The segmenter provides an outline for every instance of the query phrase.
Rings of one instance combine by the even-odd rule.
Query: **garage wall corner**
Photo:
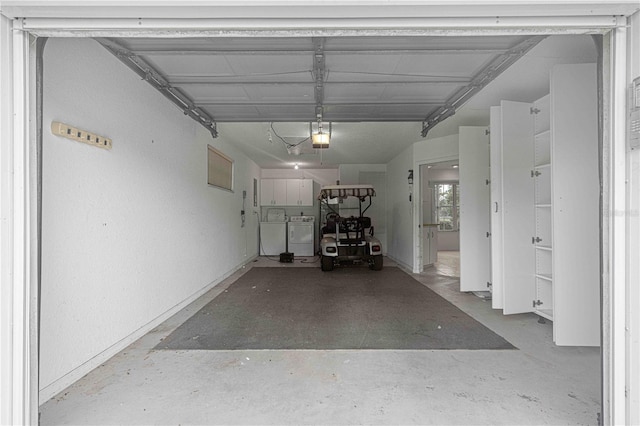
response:
[[[49,39],[44,52],[43,135],[42,257],[40,399],[42,403],[111,356],[257,255],[258,218],[251,210],[253,179],[261,176],[257,165],[224,140],[224,134],[215,139],[202,127],[188,117],[92,39]],[[207,185],[207,143],[234,159],[234,192]],[[54,135],[49,128],[54,120],[112,139],[113,149],[103,149]],[[247,191],[247,216],[242,227],[243,191]]]

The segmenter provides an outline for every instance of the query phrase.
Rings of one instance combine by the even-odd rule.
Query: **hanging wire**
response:
[[[305,142],[309,141],[310,140],[310,136],[307,137],[299,141],[294,143],[290,143],[288,142],[277,133],[273,126],[273,122],[271,122],[270,125],[271,130],[276,137],[281,140],[284,145],[289,149],[294,148]]]

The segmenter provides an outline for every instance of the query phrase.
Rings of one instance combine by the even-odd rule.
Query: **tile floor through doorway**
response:
[[[520,350],[431,350],[318,350],[156,351],[151,348],[253,266],[292,267],[320,267],[310,258],[287,265],[261,257],[214,288],[202,297],[52,399],[41,404],[41,424],[360,424],[509,424],[596,424],[600,407],[599,348],[559,347],[552,343],[552,323],[539,324],[534,314],[503,316],[501,312],[492,309],[489,301],[459,291],[458,252],[440,252],[438,264],[413,277],[515,345]],[[394,264],[385,258],[385,266]]]

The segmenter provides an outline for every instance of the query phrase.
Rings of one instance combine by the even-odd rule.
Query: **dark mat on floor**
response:
[[[372,271],[365,267],[346,267],[323,273],[319,268],[296,268],[264,267],[253,268],[179,327],[159,344],[156,349],[191,349],[214,350],[245,349],[515,349],[510,343],[469,316],[398,268],[388,267],[381,271]]]

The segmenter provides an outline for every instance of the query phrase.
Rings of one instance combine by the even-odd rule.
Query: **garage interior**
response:
[[[386,200],[374,221],[387,256],[387,269],[395,263],[411,272],[410,240],[397,223],[411,219],[405,156],[417,145],[442,145],[434,160],[446,159],[453,167],[457,153],[455,119],[459,125],[486,125],[488,108],[502,99],[532,101],[548,91],[548,74],[552,64],[596,62],[596,47],[590,35],[541,37],[324,39],[321,50],[316,39],[253,40],[129,39],[124,40],[48,39],[44,55],[43,121],[65,122],[109,136],[114,148],[103,150],[44,134],[43,197],[43,255],[41,381],[45,393],[84,363],[149,321],[170,311],[184,294],[195,294],[214,277],[219,283],[203,299],[223,289],[227,273],[259,265],[282,266],[262,256],[255,264],[259,243],[260,200],[254,205],[253,179],[303,177],[314,180],[314,195],[320,185],[361,182],[375,172],[382,179],[375,202]],[[43,405],[42,423],[160,422],[219,423],[341,422],[458,423],[492,422],[539,423],[593,422],[599,411],[599,348],[559,348],[549,341],[549,324],[539,324],[534,314],[499,320],[484,300],[468,294],[456,294],[456,279],[427,269],[416,277],[509,336],[517,351],[454,351],[380,350],[316,348],[319,352],[228,350],[198,352],[149,350],[143,343],[167,330],[161,326]],[[204,183],[206,144],[212,145],[234,160],[234,192],[224,191]],[[309,125],[318,116],[332,125],[329,149],[312,149]],[[488,80],[487,68],[496,69],[493,81],[474,86],[476,94],[451,118],[443,106],[450,105],[476,81]],[[167,90],[185,95],[193,109],[184,113],[167,101]],[[415,362],[429,370],[410,380],[404,379]],[[133,374],[139,380],[132,386],[139,399],[121,388]],[[176,404],[163,399],[177,393],[191,398]],[[149,385],[166,396],[152,399],[147,392]],[[143,360],[132,356],[138,347],[146,349]],[[317,216],[317,204],[301,213]],[[305,268],[300,268],[296,281],[305,282]],[[155,71],[130,72],[150,64]],[[302,264],[299,257],[292,266],[319,266],[315,263]],[[467,407],[451,415],[450,405]],[[165,365],[147,372],[160,358]],[[295,215],[295,207],[286,207],[287,215]],[[90,107],[76,100],[93,99]],[[208,118],[204,125],[192,116]],[[247,209],[243,225],[239,211]],[[161,93],[152,85],[161,80]],[[209,118],[221,120],[213,128]],[[357,363],[356,376],[349,371]],[[358,397],[355,389],[367,389]]]
[[[545,424],[598,423],[602,412],[601,348],[554,345],[552,323],[532,314],[503,315],[485,298],[462,290],[455,232],[442,231],[437,261],[426,265],[421,231],[415,229],[424,195],[420,180],[427,167],[449,170],[458,165],[461,128],[487,128],[491,108],[504,100],[532,102],[549,93],[549,73],[555,65],[596,63],[598,36],[570,34],[562,35],[395,36],[231,37],[109,37],[104,30],[99,37],[51,37],[45,43],[42,66],[42,177],[41,286],[39,295],[39,411],[41,424],[275,424],[290,423],[443,424]],[[249,273],[265,267],[294,269],[302,286],[310,268],[320,269],[315,257],[298,258],[289,265],[261,255],[260,227],[268,212],[260,191],[264,179],[295,179],[312,181],[314,198],[322,185],[375,183],[378,198],[371,214],[384,251],[385,269],[398,269],[513,345],[516,350],[368,349],[263,349],[210,350],[158,349],[158,345],[216,298],[232,290]],[[232,191],[207,184],[207,152],[211,147],[233,162]],[[55,135],[53,122],[108,139],[108,150]],[[316,200],[312,206],[283,205],[287,216],[313,216],[319,226],[323,218]],[[330,148],[313,149],[310,135],[321,128],[330,132]],[[377,273],[356,265],[353,270],[369,273],[374,283]],[[327,273],[327,281],[341,275]]]

